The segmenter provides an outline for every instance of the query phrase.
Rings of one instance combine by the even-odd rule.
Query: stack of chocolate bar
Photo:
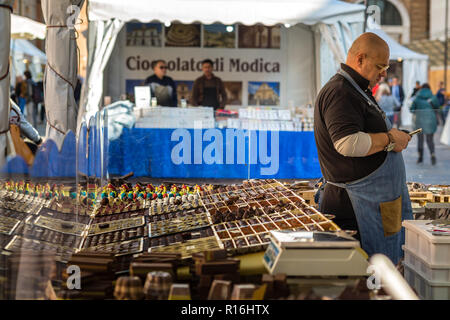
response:
[[[80,299],[111,299],[113,292],[113,281],[115,276],[116,266],[116,262],[114,254],[97,252],[95,253],[82,251],[73,255],[72,256],[67,264],[67,269],[63,274],[63,278],[66,283],[66,297],[71,297],[71,292],[77,292]],[[78,274],[77,273],[78,269],[81,273],[77,279]]]
[[[130,275],[139,277],[144,284],[147,280],[148,274],[154,272],[163,272],[169,274],[171,281],[175,281],[177,278],[177,269],[181,263],[181,254],[171,253],[143,253],[133,257],[129,269]],[[171,287],[166,286],[167,291]]]
[[[233,283],[239,282],[239,272],[240,260],[228,258],[227,251],[225,250],[213,250],[200,253],[193,254],[194,265],[192,267],[192,271],[198,281],[198,294],[201,299],[207,299],[213,281],[216,280],[229,281]]]

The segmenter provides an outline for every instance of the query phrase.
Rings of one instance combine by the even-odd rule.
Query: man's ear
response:
[[[366,57],[366,54],[362,53],[359,53],[357,56],[357,60],[358,66],[360,66],[361,67],[363,63],[363,61]]]

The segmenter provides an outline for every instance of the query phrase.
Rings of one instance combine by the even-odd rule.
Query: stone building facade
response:
[[[431,0],[367,0],[369,6],[375,5],[381,8],[381,25],[383,30],[400,43],[407,44],[415,40],[428,39],[430,35],[430,16]],[[345,0],[346,2],[359,3],[364,4],[364,0]]]

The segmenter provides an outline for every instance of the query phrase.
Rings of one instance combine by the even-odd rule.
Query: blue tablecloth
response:
[[[203,137],[204,142],[195,139],[194,129],[182,129],[184,133],[190,136],[190,160],[180,164],[173,163],[173,154],[182,139],[171,139],[175,129],[155,129],[125,128],[120,138],[109,142],[105,152],[107,152],[105,168],[110,175],[123,175],[133,171],[135,177],[174,178],[234,178],[238,179],[257,178],[282,178],[307,179],[320,178],[321,174],[313,132],[288,132],[280,131],[272,149],[272,132],[265,132],[253,131],[250,139],[246,138],[242,149],[238,150],[237,142],[235,138],[233,157],[230,157],[230,142],[225,129],[216,129],[217,137],[208,139]],[[219,148],[211,154],[222,160],[223,164],[205,164],[205,157],[198,156],[209,152],[208,146],[214,141]],[[265,145],[267,145],[268,157],[272,157],[272,161],[264,161]],[[279,157],[278,163],[270,152],[276,152],[277,148]],[[203,129],[195,134],[201,138],[207,130]],[[272,172],[268,175],[263,170],[272,166]],[[238,153],[245,154],[245,162],[242,158],[238,159]],[[256,148],[250,148],[251,158],[249,162],[249,144]],[[259,140],[268,141],[260,146]],[[194,154],[197,154],[196,163],[194,165]],[[196,153],[195,148],[202,151]],[[186,155],[181,152],[174,154]],[[275,145],[278,140],[278,149]],[[268,138],[264,139],[266,133]]]

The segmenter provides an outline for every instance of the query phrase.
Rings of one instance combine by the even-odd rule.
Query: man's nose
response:
[[[387,76],[387,71],[385,70],[383,70],[381,74],[381,76],[386,78]]]

